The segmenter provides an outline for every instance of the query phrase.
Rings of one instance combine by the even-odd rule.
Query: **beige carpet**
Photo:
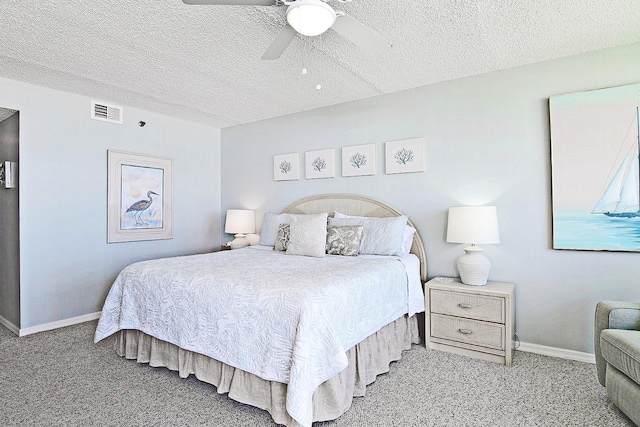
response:
[[[0,325],[0,426],[274,426],[268,413],[233,401],[216,393],[215,388],[191,377],[183,381],[176,373],[160,368],[153,368],[120,358],[112,350],[112,337],[94,346],[92,340],[96,321],[19,338]],[[414,346],[412,350],[405,352],[402,361],[393,364],[389,373],[382,375],[368,388],[366,398],[355,398],[352,409],[333,422],[318,423],[313,427],[364,426],[604,426],[634,426],[607,400],[604,390],[597,381],[594,365],[517,352],[511,368]]]

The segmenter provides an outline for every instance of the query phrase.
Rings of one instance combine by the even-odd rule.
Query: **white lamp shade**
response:
[[[464,207],[449,207],[447,233],[446,241],[450,243],[483,244],[496,244],[500,243],[498,226],[497,211],[495,206],[468,206]]]
[[[334,23],[336,19],[336,14],[332,7],[320,0],[297,0],[287,8],[287,22],[299,33],[306,36],[316,36],[321,34],[328,30]]]
[[[225,233],[232,234],[248,234],[255,233],[255,213],[251,210],[228,210],[227,213],[225,225]]]

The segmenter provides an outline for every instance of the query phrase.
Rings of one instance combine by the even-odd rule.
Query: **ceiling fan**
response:
[[[328,4],[326,0],[187,0],[183,0],[184,4],[195,5],[240,5],[263,6],[287,6],[286,16],[287,22],[263,55],[261,59],[276,59],[280,57],[297,33],[307,36],[317,36],[331,29],[349,40],[362,49],[373,54],[384,53],[393,46],[378,34],[350,16],[341,11],[336,10]],[[344,4],[352,0],[337,0]]]

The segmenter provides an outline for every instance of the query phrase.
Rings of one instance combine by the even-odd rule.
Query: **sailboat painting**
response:
[[[640,252],[640,84],[554,96],[549,101],[551,132],[553,223],[553,249],[624,251]]]

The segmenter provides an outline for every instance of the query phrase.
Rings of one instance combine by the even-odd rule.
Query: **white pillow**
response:
[[[277,238],[278,230],[280,224],[290,224],[292,216],[299,216],[305,214],[289,214],[285,213],[281,214],[269,213],[265,213],[261,232],[259,244],[266,246],[274,246]]]
[[[316,257],[325,257],[327,225],[327,212],[322,214],[300,215],[292,216],[290,224],[290,234],[289,241],[286,252],[287,255],[298,255]]]
[[[407,222],[407,216],[403,215],[402,216],[383,218],[371,218],[367,217],[355,218],[329,218],[329,225],[341,226],[348,225],[363,225],[362,240],[360,246],[360,254],[383,255],[391,255],[398,256],[403,253],[403,232]]]
[[[278,220],[278,215],[273,213],[265,213],[262,227],[261,232],[259,244],[267,246],[274,246],[276,239],[279,225]]]
[[[403,231],[403,253],[406,254],[410,253],[413,242],[413,238],[415,233],[416,233],[416,229],[408,225],[406,225]],[[376,217],[367,217],[353,216],[334,211],[334,218],[359,218],[363,219],[372,218],[378,218]]]
[[[406,225],[403,234],[403,253],[405,254],[409,254],[413,243],[414,235],[416,233],[416,229],[410,226]]]

